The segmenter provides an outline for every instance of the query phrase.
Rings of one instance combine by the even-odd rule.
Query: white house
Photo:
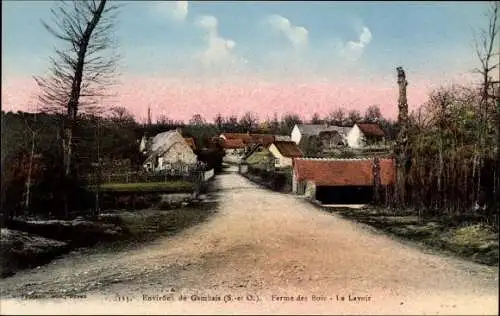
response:
[[[296,143],[292,141],[274,141],[268,148],[269,151],[273,156],[275,160],[275,167],[278,168],[291,167],[294,158],[301,157],[304,155]]]
[[[296,144],[300,144],[300,142],[304,137],[311,136],[318,136],[321,132],[334,131],[338,132],[342,137],[344,139],[345,139],[351,127],[346,127],[330,125],[326,124],[296,124],[292,130],[291,135],[291,140],[295,142]]]
[[[178,130],[173,130],[158,134],[152,139],[150,148],[146,152],[147,157],[143,165],[146,170],[155,171],[166,170],[181,167],[186,170],[197,164],[197,157],[190,146],[182,136]]]
[[[385,134],[378,124],[372,123],[356,123],[350,130],[347,135],[347,142],[349,147],[354,148],[362,148],[368,145],[372,145],[379,144],[384,141]]]

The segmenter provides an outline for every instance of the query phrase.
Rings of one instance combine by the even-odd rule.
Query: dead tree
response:
[[[499,2],[493,2],[488,13],[488,28],[480,30],[479,37],[475,36],[475,42],[476,54],[480,62],[480,67],[475,71],[480,74],[482,79],[481,85],[480,100],[478,108],[478,120],[479,126],[477,130],[478,141],[476,145],[474,160],[474,173],[477,172],[476,193],[476,200],[481,193],[482,186],[481,179],[481,170],[483,166],[482,161],[485,155],[485,147],[488,147],[486,143],[488,117],[488,113],[497,113],[493,119],[497,135],[496,145],[497,149],[496,159],[497,163],[497,168],[495,176],[495,184],[499,183],[498,177],[499,169],[498,161],[500,160],[499,148],[500,142],[500,121],[498,111],[498,100],[496,108],[493,104],[499,95],[495,96],[495,85],[499,82],[492,79],[492,74],[499,65],[494,58],[499,55],[497,43],[499,30],[498,20],[499,6]],[[497,185],[495,191],[499,191]],[[498,213],[498,203],[496,203]]]
[[[396,158],[396,192],[395,200],[400,204],[400,208],[406,206],[406,190],[407,174],[408,152],[408,114],[407,91],[407,83],[405,73],[402,67],[397,67],[397,81],[399,88],[398,111],[399,132],[397,137],[395,150]]]
[[[94,1],[76,1],[70,4],[63,4],[56,9],[52,9],[55,27],[50,26],[43,21],[44,27],[59,40],[68,46],[64,49],[56,49],[56,58],[50,57],[51,69],[51,75],[47,77],[34,77],[42,91],[40,98],[45,111],[64,114],[63,135],[64,168],[66,175],[70,174],[71,167],[73,131],[79,112],[91,111],[96,108],[97,97],[102,97],[104,93],[104,86],[109,84],[115,69],[116,56],[106,57],[101,55],[113,46],[110,35],[114,25],[116,5],[107,5],[107,0]]]
[[[113,47],[113,42],[111,37],[117,10],[117,5],[109,5],[106,0],[93,0],[89,1],[77,1],[69,3],[64,2],[58,7],[52,10],[54,26],[50,26],[46,22],[42,22],[45,28],[67,47],[55,49],[56,57],[50,57],[51,75],[46,77],[34,77],[41,90],[40,100],[45,111],[60,114],[62,121],[61,126],[64,174],[67,178],[71,177],[74,131],[79,113],[91,111],[96,109],[96,103],[105,95],[104,88],[112,82],[118,55],[108,53]]]

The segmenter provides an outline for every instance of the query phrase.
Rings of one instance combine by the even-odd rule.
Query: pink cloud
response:
[[[378,82],[362,83],[345,81],[341,82],[277,83],[266,82],[257,80],[245,81],[198,82],[188,79],[135,77],[124,79],[116,89],[117,97],[106,101],[106,104],[121,105],[129,109],[138,119],[145,120],[148,106],[152,108],[153,120],[160,115],[166,115],[173,119],[181,119],[187,121],[195,113],[199,113],[209,121],[220,111],[224,116],[234,114],[240,116],[247,111],[254,111],[263,121],[267,116],[272,117],[275,112],[279,115],[289,112],[296,113],[307,119],[315,112],[324,116],[340,105],[346,110],[357,109],[363,113],[368,105],[379,104],[384,117],[393,118],[397,117],[397,104],[398,90],[395,78],[388,78]],[[29,110],[30,101],[34,98],[37,88],[33,80],[17,79],[3,82],[2,93],[2,107],[4,111]],[[411,108],[416,108],[425,101],[429,92],[437,86],[429,80],[420,80],[415,78],[408,87],[408,100]]]

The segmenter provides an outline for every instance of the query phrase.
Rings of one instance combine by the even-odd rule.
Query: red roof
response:
[[[222,141],[222,147],[226,149],[236,149],[245,148],[246,146],[244,142],[240,139],[227,139]]]
[[[302,157],[303,155],[302,151],[300,149],[296,143],[292,141],[276,141],[273,143],[278,150],[283,156],[291,158]]]
[[[271,144],[274,140],[274,135],[268,134],[259,134],[237,133],[224,133],[220,135],[223,136],[227,139],[238,139],[242,140],[245,144],[261,144],[265,146],[267,146]]]
[[[193,138],[191,137],[186,137],[184,138],[187,144],[194,150],[196,149],[196,146]]]
[[[274,142],[275,138],[274,135],[266,134],[251,134],[252,138],[255,143],[261,144],[265,146],[267,146]]]
[[[227,139],[239,139],[245,142],[252,142],[253,140],[251,135],[246,133],[224,133],[220,135],[223,136]]]
[[[304,159],[298,158],[294,160],[294,171],[298,181],[308,180],[313,182],[317,185],[326,186],[369,186],[373,185],[373,175],[372,171],[373,159],[367,159]],[[394,160],[390,159],[380,159],[380,166],[381,184],[384,185],[395,183],[395,169]]]
[[[373,136],[384,137],[385,135],[384,131],[382,130],[378,124],[372,123],[358,123],[357,125],[362,132],[365,136]]]

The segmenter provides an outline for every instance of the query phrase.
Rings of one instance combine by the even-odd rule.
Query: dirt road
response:
[[[264,190],[235,173],[219,175],[214,183],[218,186],[219,212],[207,222],[191,228],[172,238],[165,238],[139,248],[119,252],[95,253],[91,251],[70,254],[46,266],[0,281],[2,292],[2,313],[176,313],[205,314],[227,313],[250,314],[261,313],[358,314],[496,314],[498,310],[498,269],[423,252],[415,247],[403,244],[363,226],[320,211],[296,197]],[[10,300],[5,297],[28,295],[66,295],[66,299],[46,301],[34,300]],[[87,299],[67,299],[70,294],[86,295]],[[179,300],[184,295],[187,301]]]

